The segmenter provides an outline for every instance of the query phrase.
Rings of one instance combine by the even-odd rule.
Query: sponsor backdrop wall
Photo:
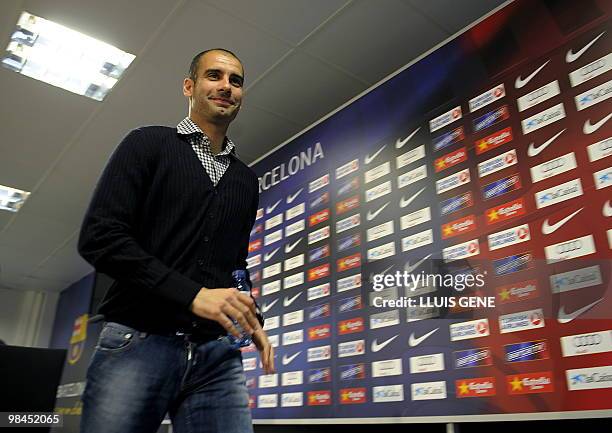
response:
[[[260,179],[260,209],[252,232],[248,262],[256,295],[267,317],[266,328],[277,350],[277,375],[263,375],[255,352],[249,347],[242,353],[254,416],[258,420],[308,421],[337,419],[353,423],[368,417],[378,421],[450,420],[459,415],[498,415],[493,419],[535,418],[570,411],[575,416],[611,416],[612,400],[612,295],[610,287],[610,262],[612,243],[612,53],[609,1],[532,1],[512,3],[363,95],[253,165]],[[442,275],[444,281],[387,281],[375,288],[376,275]],[[494,307],[459,304],[479,296],[494,303]]]

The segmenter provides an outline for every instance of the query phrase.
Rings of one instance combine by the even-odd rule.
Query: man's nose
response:
[[[223,77],[219,82],[220,89],[225,92],[231,92],[231,84],[229,80],[229,77]]]

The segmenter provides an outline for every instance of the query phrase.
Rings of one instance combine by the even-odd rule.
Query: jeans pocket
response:
[[[134,342],[138,339],[138,331],[132,328],[119,324],[110,322],[104,325],[99,338],[96,348],[102,351],[109,352],[118,352],[126,350],[135,344]]]

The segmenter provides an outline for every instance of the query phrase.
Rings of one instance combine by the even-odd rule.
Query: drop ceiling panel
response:
[[[306,41],[302,46],[304,50],[340,66],[355,75],[373,84],[396,70],[447,37],[448,33],[434,24],[419,12],[398,0],[380,0],[376,1],[356,1],[343,10],[342,14],[329,22],[326,26]]]
[[[283,40],[296,45],[325,20],[349,2],[348,0],[294,0],[290,1],[282,0],[207,0],[211,4],[228,13],[267,31]]]
[[[368,85],[309,55],[296,50],[289,55],[286,59],[267,75],[265,80],[260,81],[250,90],[249,97],[252,103],[273,113],[279,113],[296,123],[309,125],[365,89]]]

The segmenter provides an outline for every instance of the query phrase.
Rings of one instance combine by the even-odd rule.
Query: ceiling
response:
[[[0,143],[0,184],[33,192],[19,213],[0,211],[0,287],[23,290],[59,291],[93,270],[76,254],[79,225],[98,177],[111,152],[129,129],[148,124],[176,125],[186,114],[187,105],[181,90],[182,80],[192,55],[206,48],[225,47],[239,55],[246,70],[245,100],[240,114],[230,128],[229,135],[238,145],[240,154],[247,164],[302,131],[311,124],[499,6],[503,0],[460,0],[428,0],[1,0],[0,5],[0,44],[5,48],[19,16],[23,10],[95,37],[137,56],[135,60],[104,102],[97,102],[0,68],[0,124],[4,135]]]

